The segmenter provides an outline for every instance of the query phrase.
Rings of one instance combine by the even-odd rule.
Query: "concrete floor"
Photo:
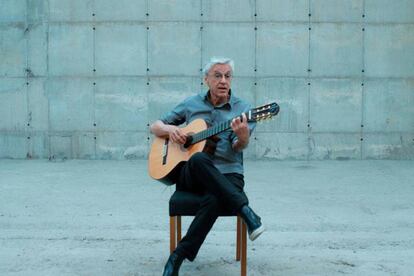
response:
[[[168,255],[168,200],[173,189],[148,179],[145,161],[95,161],[73,160],[58,162],[42,160],[0,160],[0,275],[160,275]],[[261,215],[267,230],[257,241],[248,243],[248,275],[414,275],[414,161],[402,161],[251,162],[246,161],[246,187],[253,209]],[[210,234],[195,261],[183,263],[180,275],[239,275],[239,263],[235,261],[235,218],[220,218]],[[188,225],[190,218],[184,218],[184,226]]]

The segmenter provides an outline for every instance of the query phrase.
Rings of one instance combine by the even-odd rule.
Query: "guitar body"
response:
[[[193,144],[186,148],[182,145],[174,143],[167,138],[169,137],[155,137],[150,150],[148,164],[149,175],[153,178],[169,185],[175,184],[169,179],[169,175],[179,163],[187,161],[195,153],[203,151],[206,144],[206,140]],[[196,119],[182,129],[185,134],[190,135],[207,129],[207,123],[202,119]]]

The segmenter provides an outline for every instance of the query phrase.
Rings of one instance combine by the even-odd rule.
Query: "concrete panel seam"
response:
[[[365,83],[365,29],[365,23],[366,25],[365,18],[365,0],[363,0],[362,3],[362,14],[361,18],[362,32],[362,60],[361,79],[361,83]],[[364,108],[365,100],[365,86],[362,86],[361,91],[361,129],[360,134],[361,138],[360,149],[360,158],[362,161],[364,154],[364,139],[363,141],[364,135],[365,113],[364,114],[365,106]]]
[[[149,18],[149,1],[151,0],[146,0],[146,19],[145,23],[146,27],[146,43],[145,41],[146,49],[146,68],[149,69],[149,22],[148,24]],[[148,86],[150,83],[149,70],[146,70],[146,81],[147,85],[146,94],[146,99],[148,105],[150,102],[150,98]],[[150,127],[149,129],[150,124],[149,120],[150,120],[149,116],[149,112],[147,112],[147,134],[146,132],[147,139],[147,143],[149,143],[151,134],[150,133]]]
[[[94,84],[95,83],[97,82],[96,75],[96,0],[92,0],[92,10],[93,12],[91,16],[92,16],[92,23],[93,33],[92,31],[93,39],[93,47],[92,45],[93,51],[93,60],[92,67],[93,65],[92,71]],[[94,154],[93,158],[96,159],[97,153],[96,154],[97,146],[97,136],[96,132],[97,126],[96,121],[97,123],[96,116],[96,104],[95,100],[96,96],[96,89],[97,89],[96,85],[93,85],[92,96],[92,106],[93,110],[92,115],[92,119],[94,131],[93,136],[94,134],[94,145],[93,154]]]
[[[307,88],[308,96],[307,124],[308,144],[308,148],[307,159],[308,161],[311,157],[312,151],[311,135],[312,135],[311,120],[311,114],[310,112],[311,108],[310,104],[311,100],[311,69],[310,71],[311,65],[311,59],[310,55],[311,49],[311,19],[312,21],[311,14],[312,14],[311,7],[311,0],[309,0],[308,3],[308,55],[307,78],[308,84]]]

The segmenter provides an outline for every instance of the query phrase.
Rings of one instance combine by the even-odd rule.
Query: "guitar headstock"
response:
[[[252,121],[255,122],[263,120],[268,119],[278,114],[279,110],[279,105],[275,102],[258,107],[257,107],[250,110],[249,111],[247,115],[248,119],[248,121]]]

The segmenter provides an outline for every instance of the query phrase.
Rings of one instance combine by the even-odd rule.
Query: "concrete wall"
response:
[[[234,92],[258,106],[275,99],[281,106],[281,113],[275,120],[259,125],[246,155],[251,158],[296,159],[411,159],[414,155],[414,1],[402,0],[186,0],[0,0],[0,158],[80,158],[103,159],[146,158],[150,142],[148,124],[185,97],[204,90],[200,68],[211,55],[228,56],[236,61]]]

